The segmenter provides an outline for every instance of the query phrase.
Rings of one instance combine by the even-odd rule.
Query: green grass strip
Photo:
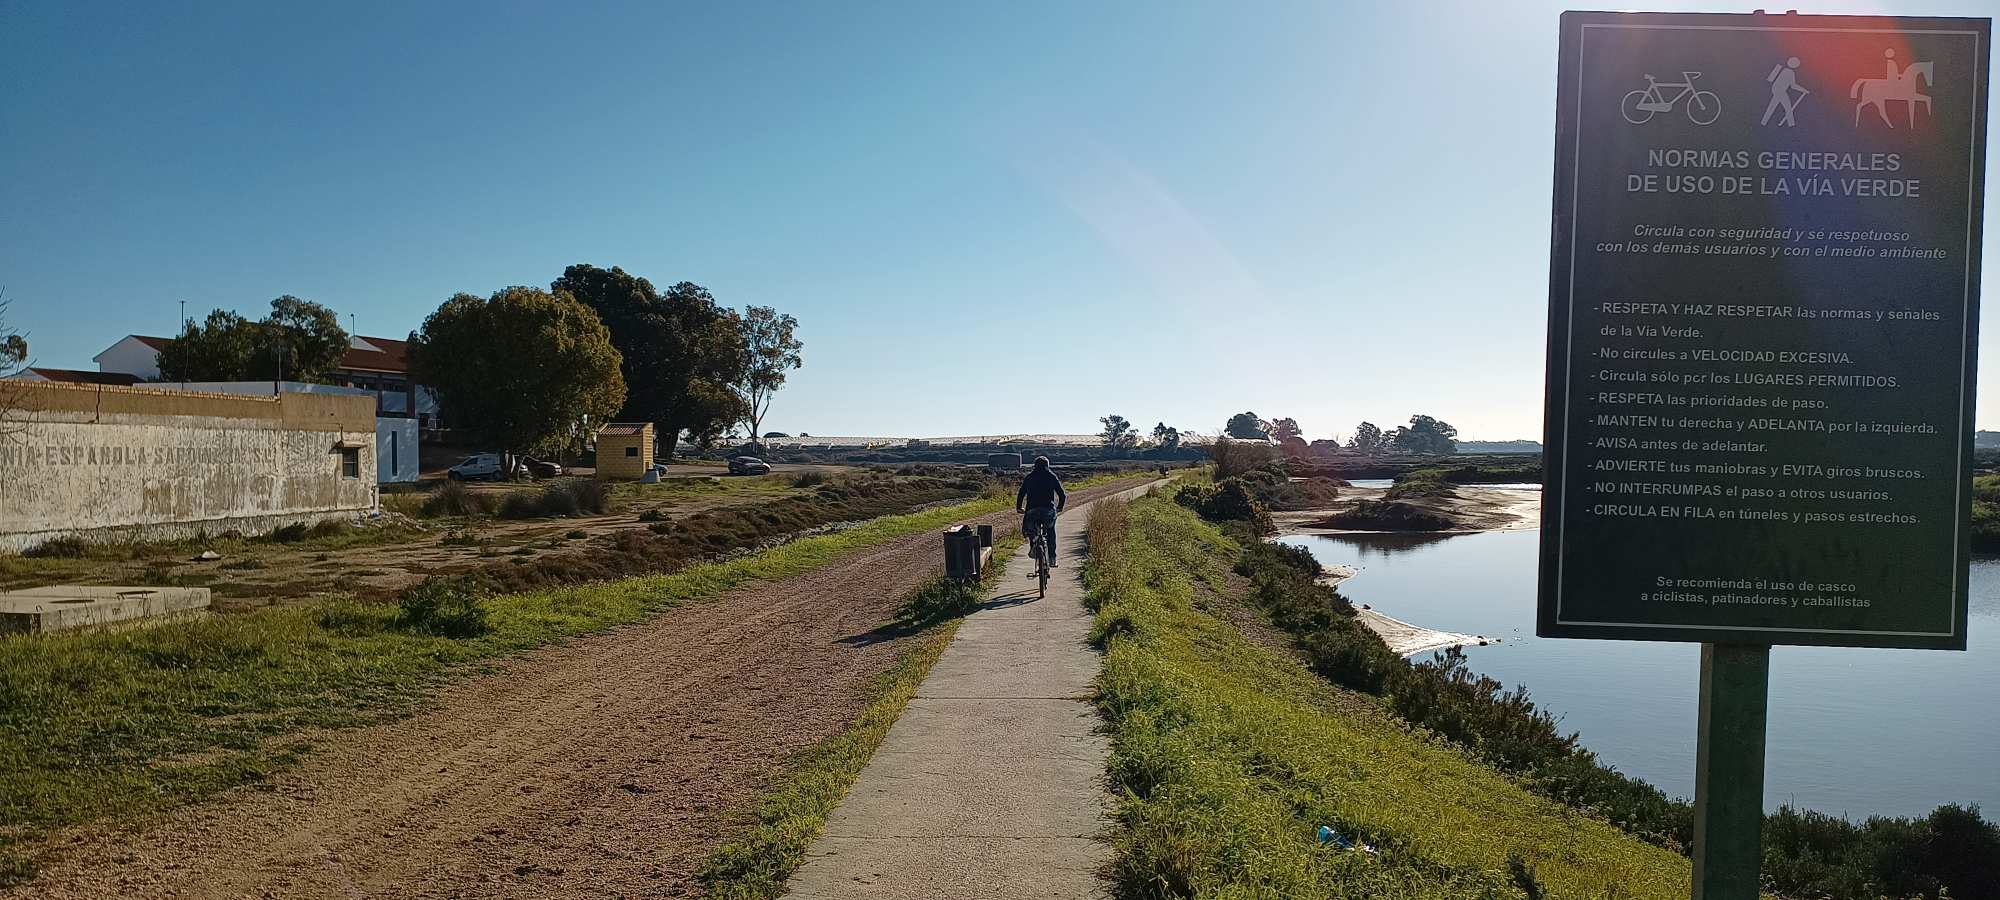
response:
[[[16,849],[58,827],[142,815],[264,778],[290,764],[303,748],[290,737],[306,729],[357,727],[407,713],[470,663],[645,619],[673,605],[709,598],[755,582],[799,575],[860,549],[1011,507],[1007,497],[988,498],[873,520],[846,530],[809,537],[743,558],[693,566],[675,573],[491,598],[485,601],[491,631],[475,639],[454,640],[393,629],[395,607],[328,601],[126,631],[0,638],[0,879],[27,877],[33,866]]]
[[[1549,898],[1684,898],[1689,890],[1689,861],[1532,792],[1438,738],[1412,730],[1371,700],[1337,690],[1287,654],[1261,646],[1204,607],[1229,586],[1226,571],[1241,549],[1220,532],[1173,503],[1150,499],[1133,503],[1123,540],[1094,540],[1086,575],[1107,652],[1098,698],[1114,733],[1111,773],[1121,795],[1114,880],[1120,897],[1424,898],[1524,896],[1508,858],[1519,855]],[[1321,824],[1365,841],[1380,851],[1373,854],[1319,844],[1314,833]]]

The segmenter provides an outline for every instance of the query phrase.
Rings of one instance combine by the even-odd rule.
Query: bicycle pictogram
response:
[[[1683,108],[1690,121],[1697,125],[1704,126],[1714,123],[1721,114],[1721,101],[1714,92],[1695,89],[1694,82],[1702,73],[1683,70],[1683,80],[1678,82],[1660,82],[1651,74],[1644,75],[1649,85],[1643,90],[1634,90],[1624,96],[1620,109],[1625,119],[1632,124],[1645,124],[1658,113],[1670,112],[1684,100],[1688,101]],[[1662,89],[1675,90],[1671,98],[1663,93]]]

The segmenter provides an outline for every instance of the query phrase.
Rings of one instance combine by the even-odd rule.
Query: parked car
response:
[[[731,458],[728,463],[728,470],[730,474],[739,475],[766,475],[772,471],[770,466],[759,458],[752,456],[737,456]]]
[[[527,456],[521,456],[520,462],[531,476],[538,479],[556,478],[565,475],[565,468],[558,463]]]
[[[501,453],[478,453],[467,457],[447,470],[447,477],[452,480],[466,481],[477,480],[500,480],[506,477],[506,471],[503,467]],[[514,469],[516,475],[524,470],[517,460]]]

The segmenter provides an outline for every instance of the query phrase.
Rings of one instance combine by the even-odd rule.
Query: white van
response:
[[[452,480],[497,480],[504,477],[500,453],[479,453],[467,457],[447,470],[447,477]]]

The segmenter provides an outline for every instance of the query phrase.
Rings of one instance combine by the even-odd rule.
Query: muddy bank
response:
[[[1432,494],[1389,499],[1390,488],[1342,487],[1337,503],[1327,508],[1273,514],[1281,534],[1306,534],[1407,531],[1440,534],[1452,534],[1533,529],[1539,527],[1541,492],[1533,489],[1454,486]]]

